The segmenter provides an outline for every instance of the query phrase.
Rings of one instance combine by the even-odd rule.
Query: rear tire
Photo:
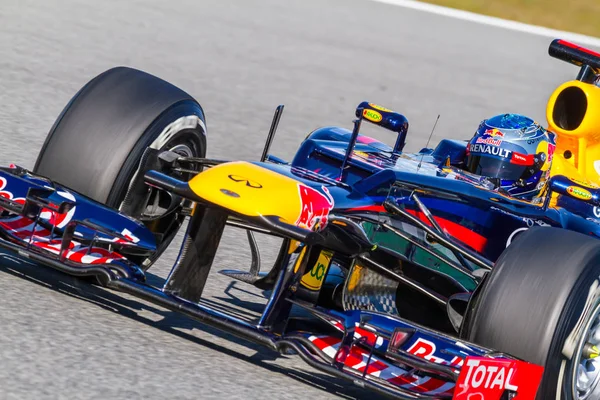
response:
[[[156,157],[159,151],[172,150],[185,156],[204,157],[206,152],[206,130],[203,110],[196,100],[183,91],[169,83],[145,72],[125,67],[117,67],[100,74],[89,82],[72,98],[53,125],[39,154],[33,172],[46,177],[77,192],[116,209],[135,218],[143,219],[148,201],[161,203],[167,202],[143,183],[143,176],[146,170],[159,168]],[[184,217],[177,212],[147,224],[159,237],[159,250],[152,260],[146,260],[147,264],[153,262],[172,240]],[[169,196],[163,192],[160,196]]]
[[[544,374],[536,399],[600,399],[600,383],[596,384],[587,398],[577,390],[578,366],[584,362],[582,351],[585,344],[600,341],[600,265],[600,240],[583,234],[558,228],[537,227],[520,234],[501,256],[479,290],[472,296],[460,336],[470,341],[514,356],[545,367]],[[599,338],[589,339],[594,324]],[[588,360],[594,367],[600,367],[600,363]]]

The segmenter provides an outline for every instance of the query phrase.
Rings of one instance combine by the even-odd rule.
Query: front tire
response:
[[[117,67],[100,74],[85,85],[66,106],[51,129],[37,159],[33,172],[142,221],[158,236],[158,251],[152,258],[144,260],[146,270],[172,240],[184,219],[182,212],[171,212],[167,215],[161,215],[171,202],[182,199],[172,199],[168,193],[152,189],[144,184],[143,177],[146,170],[162,168],[156,157],[160,151],[170,150],[189,157],[204,157],[206,152],[206,131],[204,113],[198,102],[185,92],[169,83],[154,76],[132,68]],[[190,178],[189,174],[179,174],[180,179]]]
[[[461,335],[469,341],[515,356],[545,367],[544,374],[536,399],[556,399],[579,400],[600,398],[600,361],[595,360],[592,348],[600,343],[600,240],[583,234],[558,228],[537,227],[520,234],[501,256],[480,289],[471,300]]]

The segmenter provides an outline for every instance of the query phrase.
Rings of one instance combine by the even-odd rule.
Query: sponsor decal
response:
[[[384,112],[394,112],[391,110],[373,103],[368,103],[370,107],[371,107],[377,110]]]
[[[382,121],[382,116],[379,112],[372,110],[368,109],[364,109],[363,112],[363,117],[370,121],[377,123]]]
[[[495,128],[491,129],[487,129],[484,133],[484,135],[485,135],[493,137],[502,138],[504,137],[504,133],[499,130]]]
[[[333,253],[332,251],[327,250],[323,250],[319,255],[317,262],[313,266],[310,271],[305,274],[302,278],[300,283],[305,287],[311,290],[318,290],[322,287],[323,280],[329,267]]]
[[[244,177],[239,175],[231,174],[227,176],[230,177],[228,178],[237,183],[242,183],[249,187],[259,189],[263,187],[260,183],[257,182]]]
[[[526,155],[514,152],[513,151],[510,163],[513,164],[525,166],[529,166],[534,164],[534,155],[532,154]]]
[[[306,229],[313,230],[313,228],[317,228],[321,229],[325,227],[327,223],[327,218],[334,205],[334,201],[328,190],[325,186],[321,187],[325,194],[325,195],[313,188],[302,184],[298,184],[299,195],[301,207],[300,214],[295,223],[298,226]]]
[[[407,352],[416,356],[435,363],[440,364],[456,366],[461,366],[463,363],[463,359],[459,357],[455,356],[449,361],[443,358],[439,357],[435,355],[437,349],[435,343],[422,338],[418,338],[415,342],[407,351]]]
[[[577,186],[570,186],[567,188],[567,192],[570,196],[583,200],[589,200],[592,198],[592,194],[587,190],[581,187]]]
[[[479,137],[478,139],[477,137],[476,143],[482,144],[486,144],[494,146],[499,146],[502,144],[502,140],[501,139],[487,138]]]
[[[511,379],[514,374],[514,367],[508,368],[505,366],[498,366],[498,363],[491,363],[476,359],[469,359],[466,363],[466,370],[465,383],[473,388],[495,389],[494,388],[516,391],[518,390],[518,386],[510,384]]]
[[[511,155],[512,151],[495,146],[486,145],[482,144],[471,144],[469,147],[469,151],[472,153],[483,153],[501,157],[503,158],[507,158]]]
[[[461,370],[454,393],[453,400],[468,400],[501,399],[505,391],[516,392],[515,399],[531,399],[535,398],[543,372],[543,367],[521,361],[505,359],[496,359],[484,357],[467,357],[465,365]]]
[[[593,209],[593,213],[595,217],[600,218],[600,208],[596,206],[594,206]]]

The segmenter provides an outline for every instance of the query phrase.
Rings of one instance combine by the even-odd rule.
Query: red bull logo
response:
[[[495,128],[491,129],[487,129],[484,133],[484,135],[485,135],[498,138],[503,138],[504,136],[504,134],[499,130]]]
[[[312,230],[316,227],[319,229],[323,229],[327,223],[327,218],[334,205],[334,201],[328,190],[324,185],[322,189],[325,193],[325,195],[313,188],[299,183],[298,187],[301,206],[300,214],[296,222],[297,226],[307,229]]]
[[[502,144],[502,140],[489,137],[486,138],[480,137],[478,139],[477,137],[476,143],[480,144],[484,144],[496,146],[500,146]]]

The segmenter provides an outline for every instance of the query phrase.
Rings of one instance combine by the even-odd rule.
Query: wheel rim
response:
[[[166,149],[170,151],[171,151],[185,157],[193,157],[193,152],[191,148],[186,144],[179,144],[174,146],[171,148]]]
[[[595,307],[591,318],[589,319],[584,331],[585,333],[578,344],[577,351],[572,370],[573,382],[573,398],[580,400],[596,399],[600,397],[600,358],[599,354],[600,344],[600,302]]]
[[[157,236],[157,250],[152,256],[139,259],[131,258],[146,271],[158,258],[174,237],[186,216],[179,212],[191,201],[183,199],[179,201],[179,208],[172,202],[180,199],[173,199],[169,192],[156,189],[145,184],[143,180],[143,160],[131,179],[128,188],[118,208],[119,211],[141,222]],[[201,150],[196,147],[192,138],[188,138],[186,131],[180,131],[178,136],[162,146],[159,151],[170,151],[184,157],[195,157],[199,155],[195,152]],[[186,179],[187,172],[174,172],[174,176],[181,175],[181,179]]]

